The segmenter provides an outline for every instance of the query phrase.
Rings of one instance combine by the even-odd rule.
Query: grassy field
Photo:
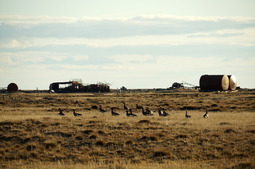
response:
[[[83,94],[79,93],[75,94],[19,93],[0,94],[0,168],[110,168],[116,168],[120,169],[131,168],[145,169],[152,168],[255,168],[255,90],[243,90],[235,92],[199,92],[195,90],[174,90],[167,93],[162,92],[132,93]],[[154,116],[143,116],[140,109],[136,109],[136,104],[149,108],[154,111]],[[139,117],[127,117],[123,108],[123,102],[136,113]],[[157,115],[157,108],[165,108],[171,116],[161,117]],[[116,107],[115,111],[119,113],[119,116],[113,117],[110,112],[110,107]],[[102,113],[97,109],[91,107],[100,105],[108,112]],[[64,109],[65,117],[57,116],[59,107]],[[83,115],[75,118],[72,113],[73,108]],[[203,119],[205,109],[209,111],[209,119]],[[191,116],[190,120],[185,118],[186,110]]]

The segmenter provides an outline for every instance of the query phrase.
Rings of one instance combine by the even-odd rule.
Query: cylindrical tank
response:
[[[200,89],[203,90],[228,90],[229,86],[229,79],[227,75],[202,75],[200,78]]]
[[[18,87],[17,84],[13,83],[10,83],[7,88],[8,93],[9,92],[13,92],[18,91]]]
[[[236,78],[234,75],[228,75],[229,81],[229,90],[236,90],[237,83]]]

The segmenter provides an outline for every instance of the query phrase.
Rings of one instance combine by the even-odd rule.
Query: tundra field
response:
[[[173,168],[227,168],[231,169],[248,168],[255,168],[255,90],[241,90],[233,92],[201,92],[183,89],[177,90],[134,93],[106,93],[102,94],[76,93],[63,94],[51,93],[0,93],[0,168],[40,168],[44,169],[63,168],[98,168],[102,169],[111,168],[121,169],[132,168],[140,169]],[[141,109],[136,109],[136,104],[147,107],[154,112],[154,116],[144,116]],[[127,117],[123,105],[123,101],[139,117]],[[158,115],[158,108],[165,108],[169,116],[163,117]],[[117,107],[113,110],[121,115],[111,116],[111,107]],[[77,117],[73,116],[73,108],[83,116]],[[103,113],[97,108],[100,104],[107,112]],[[59,108],[63,109],[64,116],[58,116]],[[184,118],[186,110],[192,118]],[[202,118],[207,109],[209,118]]]

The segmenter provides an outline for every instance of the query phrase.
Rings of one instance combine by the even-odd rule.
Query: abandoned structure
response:
[[[184,87],[183,83],[174,82],[172,85],[172,87],[173,89],[178,88],[184,88]]]
[[[52,92],[62,93],[75,92],[109,92],[110,90],[110,89],[109,85],[103,83],[91,84],[87,85],[83,85],[82,83],[75,81],[70,81],[68,82],[55,82],[50,84],[49,89]]]

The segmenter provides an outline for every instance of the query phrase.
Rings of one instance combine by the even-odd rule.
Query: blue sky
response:
[[[17,83],[20,89],[48,89],[50,83],[57,81],[68,81],[74,79],[82,79],[84,83],[109,82],[112,88],[119,88],[123,86],[130,88],[165,88],[171,86],[173,82],[188,82],[199,86],[199,77],[204,74],[227,74],[236,75],[238,86],[250,88],[255,88],[255,3],[251,0],[238,0],[232,1],[228,0],[214,1],[197,0],[191,1],[144,0],[136,1],[113,0],[89,1],[80,0],[64,1],[4,0],[0,0],[0,87],[5,87],[12,82]]]

